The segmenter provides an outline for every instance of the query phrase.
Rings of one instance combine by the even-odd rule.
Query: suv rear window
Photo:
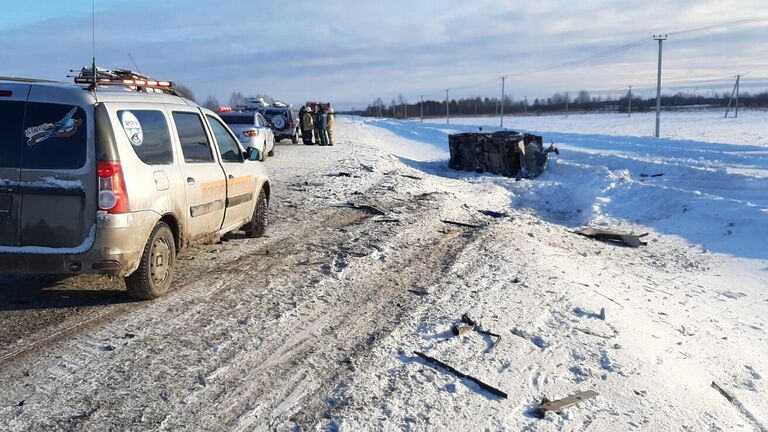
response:
[[[81,108],[76,106],[46,103],[28,102],[26,112],[24,130],[24,143],[22,147],[21,167],[29,169],[74,169],[83,167],[86,161],[87,151],[87,135],[86,112]]]
[[[117,113],[121,127],[125,132],[134,151],[141,161],[149,165],[166,165],[173,163],[173,154],[170,135],[166,118],[162,111],[152,110],[122,110]]]
[[[191,163],[210,162],[214,161],[209,142],[200,116],[194,113],[178,112],[173,112],[173,117],[182,147],[182,151],[185,161]]]
[[[20,163],[20,151],[22,147],[22,136],[25,101],[4,101],[0,103],[0,119],[2,119],[2,126],[0,126],[0,167],[19,168]]]
[[[255,123],[255,119],[254,114],[234,115],[229,114],[227,115],[222,115],[221,117],[224,122],[231,125],[249,125],[253,126]]]

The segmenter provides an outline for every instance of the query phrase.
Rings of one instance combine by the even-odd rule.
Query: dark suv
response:
[[[285,139],[290,139],[294,144],[298,142],[298,116],[291,106],[285,106],[279,105],[271,105],[257,110],[265,117],[274,133],[275,142]]]

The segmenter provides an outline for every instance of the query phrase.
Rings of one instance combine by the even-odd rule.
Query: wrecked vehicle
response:
[[[545,149],[542,136],[509,130],[487,133],[481,131],[449,135],[450,160],[449,167],[454,170],[473,171],[479,173],[488,172],[518,179],[527,178],[534,178],[543,173],[546,168],[549,152],[559,154],[559,150],[552,145]]]
[[[173,277],[177,251],[197,240],[210,239],[241,228],[251,237],[261,236],[265,229],[270,185],[257,148],[244,149],[224,122],[214,113],[176,94],[173,83],[155,80],[127,71],[110,71],[85,67],[74,84],[19,78],[0,78],[0,112],[5,120],[0,125],[0,247],[0,272],[68,274],[95,273],[124,278],[130,295],[143,299],[157,298],[168,291]]]

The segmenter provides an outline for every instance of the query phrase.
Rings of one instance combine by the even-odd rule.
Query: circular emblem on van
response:
[[[122,126],[128,137],[128,138],[132,145],[137,147],[143,145],[143,130],[140,123],[134,114],[129,111],[123,111],[120,118]]]

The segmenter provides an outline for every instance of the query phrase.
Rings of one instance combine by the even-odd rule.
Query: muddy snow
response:
[[[274,185],[268,236],[259,240],[233,234],[217,244],[199,246],[182,254],[174,292],[154,302],[127,301],[120,283],[93,276],[68,278],[5,276],[0,280],[0,425],[1,430],[621,430],[765,430],[768,421],[765,376],[768,371],[768,279],[766,253],[764,176],[744,168],[765,169],[748,148],[714,147],[693,141],[697,153],[689,154],[670,140],[642,148],[643,140],[624,137],[622,142],[565,131],[551,138],[565,149],[540,180],[524,181],[448,171],[443,141],[448,130],[477,127],[341,120],[337,124],[338,145],[328,148],[280,144],[267,166]],[[636,249],[595,241],[570,232],[583,224],[645,234],[648,245]],[[535,411],[542,399],[556,400],[584,390],[597,390],[599,396],[540,419]],[[423,352],[508,394],[505,400],[412,354]],[[500,335],[500,339],[475,331],[454,337],[450,329],[466,312],[479,322],[479,328]],[[638,143],[631,153],[623,143]],[[729,397],[712,387],[714,381]]]

